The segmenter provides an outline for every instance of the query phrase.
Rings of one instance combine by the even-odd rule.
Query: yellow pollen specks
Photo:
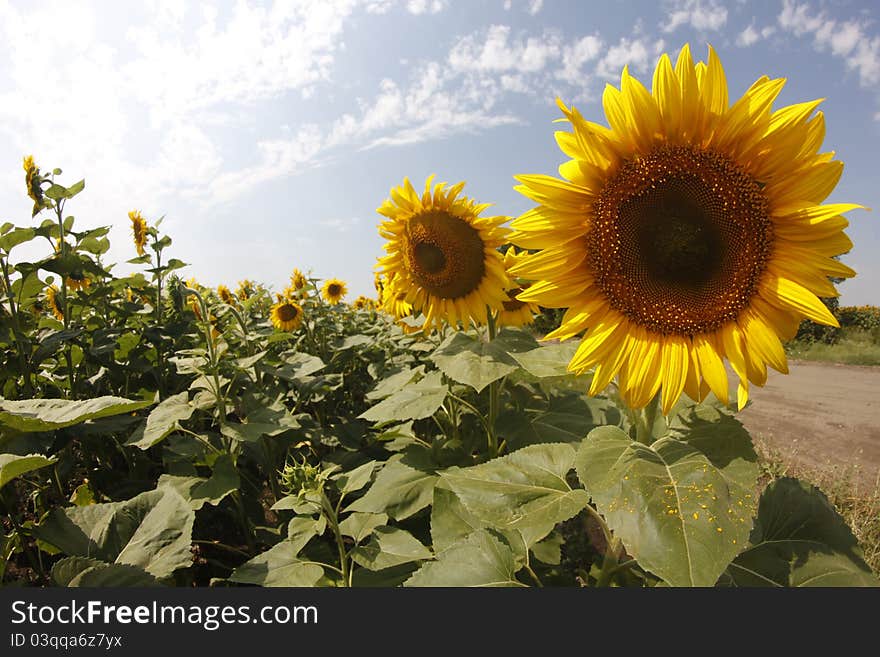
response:
[[[698,512],[694,512],[693,514],[693,518],[694,520],[698,520],[699,518],[699,514]]]

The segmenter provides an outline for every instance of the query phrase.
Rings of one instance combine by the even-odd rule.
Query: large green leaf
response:
[[[441,344],[431,357],[440,370],[453,380],[472,387],[478,392],[494,381],[502,378],[518,368],[518,364],[504,349],[493,343],[489,343],[462,332],[455,332]]]
[[[296,557],[300,549],[297,543],[290,541],[281,541],[267,551],[253,558],[236,569],[228,579],[232,582],[260,585],[266,587],[310,587],[315,586],[324,574],[323,568],[317,564],[303,562]]]
[[[436,561],[426,563],[403,584],[408,587],[498,587],[525,586],[515,579],[516,568],[514,555],[509,546],[492,534],[489,530],[482,529],[472,533],[464,540],[451,546],[437,556]]]
[[[822,492],[808,484],[789,477],[772,482],[764,492],[760,500],[755,527],[750,538],[751,545],[732,562],[723,581],[739,586],[820,586],[827,587],[880,586],[877,578],[864,561],[862,552],[850,529]]]
[[[0,424],[10,427],[18,431],[27,432],[47,431],[71,426],[92,419],[132,412],[152,405],[152,401],[135,401],[113,396],[105,396],[81,401],[57,399],[33,399],[16,401],[4,400],[0,401]]]
[[[604,423],[605,413],[612,406],[607,400],[596,398],[588,398],[580,394],[551,397],[549,407],[545,409],[508,410],[501,413],[496,423],[497,432],[506,440],[510,450],[516,450],[527,445],[556,442],[578,442],[584,439],[594,427]]]
[[[521,566],[528,563],[528,550],[535,547],[553,529],[555,522],[551,520],[545,523],[527,525],[501,529],[477,517],[466,509],[454,492],[445,488],[445,481],[434,487],[434,496],[431,512],[431,533],[433,549],[438,554],[452,546],[461,542],[475,531],[486,528],[503,537],[514,556],[516,565]]]
[[[277,368],[275,374],[283,379],[291,381],[305,381],[309,375],[319,371],[325,367],[324,363],[319,357],[300,352],[293,352],[285,357],[284,362],[281,366]]]
[[[377,571],[407,563],[433,558],[433,553],[408,532],[400,528],[385,526],[377,526],[373,531],[369,541],[365,544],[355,547],[351,552],[352,559],[361,566],[370,570]]]
[[[385,398],[401,389],[424,375],[424,364],[412,369],[408,368],[385,377],[369,392],[364,396],[370,400],[376,400]]]
[[[374,513],[385,513],[394,520],[401,520],[410,516],[431,504],[434,486],[439,477],[434,472],[434,467],[424,450],[417,448],[409,448],[405,454],[390,457],[365,495],[348,506],[347,511]]]
[[[214,462],[211,478],[180,476],[163,474],[159,477],[157,488],[170,487],[178,492],[194,511],[200,510],[205,503],[215,506],[230,493],[239,488],[240,484],[239,475],[228,455],[223,455]]]
[[[0,489],[10,481],[24,474],[55,463],[57,459],[54,457],[48,457],[38,454],[19,455],[9,454],[0,454]]]
[[[584,489],[572,489],[565,478],[574,465],[576,450],[570,445],[557,443],[531,446],[482,464],[466,468],[453,467],[441,472],[443,484],[456,494],[467,511],[480,520],[502,530],[540,528],[547,531],[556,523],[572,517],[585,507],[589,499]]]
[[[442,377],[440,373],[435,371],[430,373],[417,383],[403,388],[392,394],[375,406],[362,413],[359,417],[372,422],[383,423],[425,418],[429,417],[439,409],[448,394],[448,389],[442,382]]]
[[[513,357],[523,369],[534,376],[539,378],[569,376],[568,365],[578,346],[577,340],[541,346],[536,349],[512,354]]]
[[[180,427],[179,422],[190,418],[196,407],[189,403],[188,392],[185,391],[165,399],[151,411],[144,424],[133,432],[126,444],[145,450],[160,442],[174,431]]]
[[[60,586],[71,587],[153,587],[161,585],[155,578],[140,567],[126,564],[108,563],[96,559],[76,556],[63,558],[54,564],[51,571],[53,580]]]
[[[694,425],[700,429],[694,436],[694,443],[707,450],[708,454],[686,441],[665,435],[650,446],[633,441],[618,427],[601,427],[593,430],[580,447],[577,458],[578,475],[608,524],[639,564],[674,586],[713,586],[732,558],[745,546],[751,527],[754,504],[752,493],[757,475],[754,454],[748,436],[735,420],[725,416],[709,428],[700,420]]]
[[[31,530],[34,536],[58,548],[67,555],[94,558],[109,563],[127,564],[139,567],[157,578],[167,577],[177,569],[191,565],[192,557],[190,550],[194,513],[187,502],[174,489],[164,488],[146,492],[126,501],[60,509],[56,508],[38,525]]]
[[[351,537],[356,544],[370,536],[374,528],[387,524],[388,516],[383,513],[376,514],[356,512],[350,514],[346,519],[339,523],[339,530],[342,535]]]

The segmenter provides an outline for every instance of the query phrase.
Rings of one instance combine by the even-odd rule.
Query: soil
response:
[[[790,375],[781,375],[770,369],[766,385],[762,388],[750,386],[750,404],[738,416],[750,433],[780,455],[784,461],[812,469],[832,470],[849,473],[859,486],[872,487],[878,483],[880,476],[880,366],[857,366],[815,362],[790,361]]]

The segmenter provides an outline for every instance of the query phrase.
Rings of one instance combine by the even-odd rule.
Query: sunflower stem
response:
[[[499,454],[499,447],[498,438],[495,431],[495,426],[499,405],[499,395],[500,391],[499,384],[497,380],[491,382],[489,386],[489,414],[487,426],[489,457],[496,458]],[[495,341],[496,333],[495,314],[491,309],[487,309],[488,329],[489,342]]]
[[[636,411],[636,440],[641,443],[649,445],[653,442],[653,427],[656,420],[660,402],[660,395],[658,392],[645,407]]]

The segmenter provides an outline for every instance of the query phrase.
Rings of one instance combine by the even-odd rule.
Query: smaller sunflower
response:
[[[82,271],[73,271],[66,279],[66,284],[69,289],[74,291],[87,289],[90,285],[90,280],[86,277]]]
[[[497,322],[499,326],[524,326],[532,323],[535,315],[540,313],[539,307],[533,303],[521,301],[515,297],[525,291],[528,285],[518,285],[516,278],[510,274],[510,269],[527,257],[527,253],[517,254],[513,246],[509,246],[504,254],[504,266],[509,275],[512,287],[506,291],[508,299],[502,302],[503,309],[498,313]]]
[[[299,291],[304,289],[307,284],[307,280],[305,276],[298,268],[294,268],[294,269],[290,277],[291,287],[295,290]]]
[[[270,318],[272,323],[277,329],[285,331],[291,331],[295,330],[301,325],[303,318],[303,312],[301,307],[291,299],[278,295],[278,301],[272,307],[270,313]]]
[[[198,321],[202,321],[203,317],[199,301],[196,296],[192,295],[188,295],[188,305]]]
[[[322,288],[322,295],[325,300],[332,305],[336,305],[347,293],[347,287],[345,282],[339,279],[331,278],[326,281]]]
[[[254,283],[248,279],[245,279],[238,282],[238,286],[235,293],[240,300],[244,301],[250,298],[255,293],[256,287]]]
[[[148,231],[146,221],[138,210],[133,210],[127,213],[132,223],[133,239],[138,255],[144,256],[145,252],[145,247],[147,240]]]
[[[227,286],[221,284],[217,288],[217,294],[220,299],[225,303],[229,305],[234,305],[236,298]]]
[[[376,306],[376,302],[372,299],[362,295],[355,299],[352,305],[355,309],[364,310],[373,310]]]
[[[28,195],[34,202],[32,216],[34,216],[43,208],[43,199],[42,190],[40,185],[41,181],[39,174],[39,167],[36,165],[32,155],[28,155],[23,158],[23,168],[26,174],[26,183]]]
[[[45,289],[47,303],[51,312],[57,320],[62,321],[64,320],[64,313],[59,295],[59,289],[53,284]]]
[[[447,324],[453,327],[487,323],[489,311],[500,311],[506,296],[504,289],[509,286],[500,254],[496,249],[504,243],[507,229],[502,226],[508,217],[480,217],[481,213],[491,204],[478,204],[461,194],[464,182],[449,187],[444,183],[433,184],[433,176],[429,176],[420,195],[406,178],[402,186],[392,188],[390,197],[376,210],[386,219],[379,224],[379,234],[388,241],[384,246],[386,255],[379,259],[378,268],[386,276],[387,288],[383,292],[385,310],[403,294],[403,300],[425,316],[424,330],[429,331]]]

